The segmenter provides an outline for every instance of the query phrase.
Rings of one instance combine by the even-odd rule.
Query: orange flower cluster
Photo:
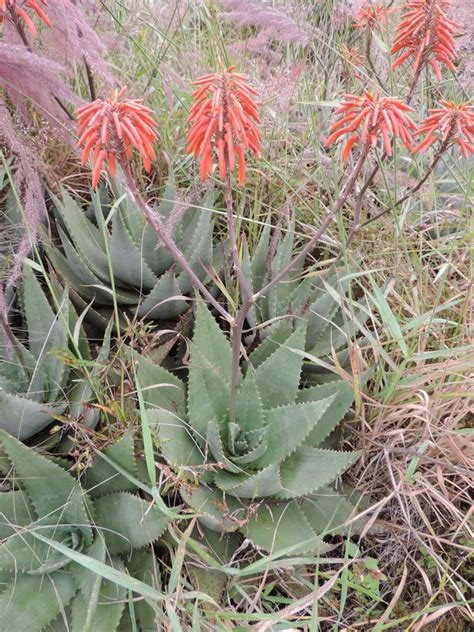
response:
[[[392,68],[396,68],[409,58],[414,56],[413,69],[415,73],[427,62],[432,68],[438,80],[442,78],[439,64],[442,63],[455,73],[456,68],[452,62],[457,58],[453,36],[459,26],[446,16],[446,11],[451,5],[451,0],[412,0],[403,5],[402,20],[398,27],[396,36],[391,50],[392,54],[404,51],[392,64]]]
[[[248,78],[244,75],[233,72],[233,65],[220,73],[210,73],[199,78],[192,84],[198,86],[193,94],[194,100],[188,119],[192,124],[187,136],[188,140],[187,152],[201,157],[200,176],[204,182],[214,166],[214,154],[216,153],[220,176],[224,179],[230,170],[234,170],[238,158],[239,184],[245,184],[245,150],[251,150],[257,159],[261,157],[260,147],[261,135],[255,124],[261,122],[257,108],[261,103],[253,98],[259,94],[247,82]]]
[[[474,106],[469,102],[461,104],[443,100],[439,104],[441,107],[429,110],[430,115],[422,123],[416,132],[416,135],[428,134],[414,149],[414,153],[419,152],[424,153],[434,143],[439,140],[443,143],[445,148],[451,144],[458,144],[465,158],[467,158],[469,152],[474,154]]]
[[[0,0],[0,23],[2,23],[6,16],[7,12],[13,13],[18,18],[22,19],[25,23],[32,36],[37,36],[37,31],[36,26],[24,7],[31,8],[38,16],[46,26],[51,27],[51,23],[46,13],[38,4],[36,0],[24,0],[20,2],[19,0]],[[38,0],[45,6],[47,6],[47,0]]]
[[[350,94],[345,95],[345,99],[335,113],[343,116],[331,126],[329,136],[326,140],[325,146],[329,146],[341,136],[346,135],[350,136],[343,149],[342,156],[343,160],[347,159],[354,144],[361,144],[366,148],[375,148],[380,138],[383,143],[384,150],[389,157],[392,153],[391,140],[393,136],[399,136],[408,149],[412,149],[412,131],[416,129],[416,125],[407,113],[414,109],[395,98],[381,96],[366,91],[362,97]]]
[[[151,160],[156,160],[156,155],[153,145],[157,138],[155,131],[156,123],[150,115],[154,112],[143,104],[143,99],[129,99],[123,98],[128,88],[124,87],[119,90],[115,89],[107,100],[98,99],[76,111],[79,121],[79,140],[76,147],[83,147],[82,164],[86,163],[91,152],[93,162],[92,187],[97,186],[104,161],[108,160],[109,170],[112,177],[115,175],[116,159],[120,162],[130,158],[133,146],[137,149],[142,157],[145,170],[149,171],[151,167]]]
[[[380,3],[374,4],[370,2],[367,5],[356,11],[355,18],[356,21],[352,24],[356,28],[366,28],[373,30],[381,23],[386,21],[388,15],[391,11],[384,4]]]

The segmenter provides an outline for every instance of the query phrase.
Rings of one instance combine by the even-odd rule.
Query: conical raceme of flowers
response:
[[[82,164],[85,165],[91,153],[93,163],[92,186],[97,186],[104,163],[108,163],[110,175],[114,177],[116,168],[116,161],[121,162],[131,157],[132,148],[137,149],[142,157],[146,171],[150,170],[152,160],[156,160],[156,154],[153,145],[157,139],[155,131],[156,123],[152,117],[153,111],[143,105],[143,99],[125,99],[126,86],[119,90],[114,90],[108,99],[98,99],[76,111],[79,121],[79,136],[78,147],[83,147]]]
[[[408,114],[414,109],[399,100],[391,97],[383,97],[366,91],[362,97],[350,94],[345,95],[345,99],[334,114],[341,115],[340,119],[334,123],[330,129],[330,134],[326,140],[325,146],[329,146],[339,138],[345,135],[349,136],[342,153],[343,160],[347,159],[353,146],[357,145],[367,148],[374,148],[381,138],[385,153],[392,155],[391,139],[394,135],[400,137],[407,149],[412,149],[412,133],[417,127]]]
[[[392,69],[398,66],[408,59],[413,57],[413,70],[415,74],[421,66],[427,63],[432,67],[437,79],[441,81],[440,63],[444,64],[455,73],[456,69],[453,63],[457,56],[453,36],[457,32],[458,25],[447,17],[446,11],[451,5],[451,0],[413,0],[403,5],[402,20],[398,27],[396,36],[392,48],[391,53],[402,53],[392,64]]]
[[[382,3],[374,3],[370,2],[355,12],[355,21],[353,25],[356,28],[366,28],[373,30],[378,27],[381,23],[386,22],[387,15],[393,11],[389,9]]]
[[[47,0],[0,0],[0,23],[8,17],[8,13],[14,13],[16,17],[23,20],[32,36],[37,36],[37,30],[35,24],[26,10],[28,8],[32,9],[46,26],[51,27],[51,23],[46,13],[39,5],[39,3],[47,7]]]
[[[431,145],[437,141],[441,141],[446,147],[451,144],[458,144],[465,158],[467,158],[469,152],[474,154],[474,106],[468,102],[461,104],[442,100],[439,104],[441,107],[429,110],[430,115],[422,123],[416,132],[416,136],[426,134],[426,137],[414,148],[414,152],[426,152]]]
[[[233,72],[233,66],[220,73],[213,73],[200,77],[192,84],[198,87],[193,94],[194,100],[188,120],[192,125],[188,133],[188,153],[193,153],[195,158],[201,157],[201,166],[200,173],[203,181],[212,172],[217,158],[220,176],[224,178],[234,169],[238,160],[239,183],[244,185],[246,176],[245,153],[248,149],[259,159],[261,155],[260,145],[261,135],[255,124],[260,122],[258,111],[259,102],[253,98],[259,95],[247,82],[248,78],[244,75]]]

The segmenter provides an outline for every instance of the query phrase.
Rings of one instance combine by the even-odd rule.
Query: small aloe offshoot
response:
[[[321,358],[336,352],[341,362],[346,359],[347,341],[359,332],[360,327],[366,319],[361,306],[355,305],[353,319],[344,313],[342,306],[350,287],[352,273],[348,272],[326,274],[304,266],[301,260],[296,266],[289,271],[279,284],[275,285],[262,295],[250,309],[246,319],[252,332],[246,336],[246,343],[254,345],[276,332],[285,330],[292,331],[302,319],[307,321],[305,350],[314,357]],[[286,268],[291,260],[295,249],[295,234],[291,229],[281,238],[280,229],[274,229],[273,233],[268,225],[262,231],[251,257],[245,242],[242,267],[247,279],[250,292],[256,294]]]
[[[327,532],[339,532],[353,509],[352,504],[332,487],[333,482],[360,456],[357,452],[340,452],[320,447],[349,409],[353,400],[353,389],[341,380],[306,389],[299,388],[306,334],[306,322],[279,340],[278,345],[269,337],[249,357],[244,367],[239,370],[235,422],[230,419],[232,352],[228,340],[207,308],[199,304],[193,338],[190,344],[189,375],[188,388],[173,375],[142,357],[138,362],[138,377],[146,399],[148,422],[155,428],[160,449],[168,464],[188,480],[181,486],[181,496],[198,514],[203,525],[219,532],[239,532],[249,538],[254,545],[272,551],[290,548],[292,553],[299,551],[323,551],[326,547],[321,536]]]
[[[169,519],[158,507],[136,494],[138,475],[132,434],[128,432],[104,452],[87,472],[86,489],[61,467],[32,450],[0,430],[0,446],[9,462],[3,473],[11,483],[11,490],[0,493],[0,611],[2,615],[2,629],[23,632],[70,630],[74,632],[115,632],[133,629],[139,631],[156,629],[154,609],[147,601],[136,600],[131,609],[127,605],[132,594],[125,588],[126,580],[139,588],[139,581],[153,586],[153,556],[149,548],[166,530]],[[117,582],[111,581],[111,576],[117,577]]]
[[[87,318],[97,326],[105,328],[110,318],[114,303],[131,318],[135,317],[162,320],[174,319],[187,309],[192,286],[190,277],[176,262],[172,255],[160,242],[154,231],[132,201],[117,190],[115,199],[101,205],[99,196],[94,194],[92,207],[94,221],[90,220],[76,201],[65,190],[60,198],[54,198],[61,246],[48,247],[48,255],[59,275],[70,285],[73,300],[83,308],[91,303]],[[197,204],[177,204],[175,185],[170,181],[164,192],[162,202],[154,209],[186,257],[189,265],[200,279],[204,281],[212,264],[212,214],[200,209],[213,207],[213,192],[208,192]]]
[[[69,331],[73,330],[77,322],[77,316],[69,299],[67,289],[59,293],[58,310],[53,309],[40,283],[31,269],[25,266],[19,293],[24,319],[24,334],[16,334],[3,317],[0,323],[0,428],[22,440],[28,439],[48,426],[65,410],[67,404],[65,394],[66,390],[70,389],[72,373],[68,365],[59,355],[69,348]],[[81,390],[81,400],[86,401],[90,396],[90,391],[87,387]],[[88,347],[80,337],[81,352],[88,355]],[[95,423],[91,417],[90,422]]]

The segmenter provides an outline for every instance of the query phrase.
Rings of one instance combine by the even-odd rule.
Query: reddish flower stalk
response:
[[[381,138],[386,155],[392,155],[391,139],[395,136],[399,136],[408,149],[412,149],[412,131],[416,129],[416,125],[407,113],[414,109],[399,100],[391,97],[383,97],[366,91],[362,97],[350,94],[345,95],[345,99],[335,113],[343,116],[330,127],[330,136],[326,139],[325,146],[329,146],[343,135],[350,135],[343,149],[342,156],[343,160],[347,160],[353,146],[358,145],[368,149],[374,148]]]
[[[157,138],[155,131],[156,123],[151,115],[153,111],[143,105],[143,99],[129,99],[123,98],[126,92],[126,86],[119,90],[115,89],[108,99],[98,99],[80,108],[76,111],[79,121],[79,140],[76,147],[83,147],[82,164],[85,165],[91,152],[93,164],[92,187],[97,186],[104,163],[108,163],[110,175],[114,177],[116,169],[116,162],[123,165],[130,159],[133,147],[138,150],[142,158],[144,167],[147,172],[151,170],[151,161],[156,159],[156,155],[153,145]]]
[[[259,102],[253,98],[259,94],[247,82],[248,78],[244,75],[233,72],[233,65],[220,73],[213,73],[202,76],[192,83],[198,87],[193,94],[194,100],[188,120],[192,125],[188,133],[188,153],[193,153],[195,158],[201,157],[201,177],[204,182],[213,170],[216,156],[220,175],[224,180],[230,171],[234,171],[237,157],[239,184],[245,184],[245,150],[251,150],[257,159],[261,156],[260,145],[261,135],[255,124],[260,122],[258,111]]]
[[[22,20],[26,25],[30,33],[33,37],[37,35],[37,28],[30,16],[26,10],[28,8],[32,10],[46,26],[51,27],[51,23],[45,11],[39,6],[39,2],[45,6],[47,6],[47,0],[0,0],[0,25],[5,19],[9,19],[16,27],[18,20]]]
[[[397,29],[397,33],[391,50],[393,54],[401,52],[400,56],[393,62],[392,68],[396,68],[409,58],[413,57],[413,70],[416,76],[425,64],[430,64],[438,80],[442,80],[441,74],[440,63],[444,64],[455,73],[456,69],[453,63],[457,56],[453,36],[457,30],[458,25],[447,17],[446,11],[451,5],[451,0],[412,0],[403,5],[402,20]]]
[[[426,134],[426,137],[414,148],[414,152],[426,152],[431,145],[440,140],[443,151],[449,146],[453,144],[457,144],[466,159],[468,156],[469,152],[474,154],[474,106],[469,102],[461,104],[457,104],[453,102],[443,100],[439,102],[440,107],[429,110],[430,115],[421,124],[415,133],[416,136]]]
[[[375,3],[369,2],[355,13],[355,21],[352,25],[356,28],[374,30],[382,23],[387,21],[387,15],[394,10],[389,9],[382,3]]]

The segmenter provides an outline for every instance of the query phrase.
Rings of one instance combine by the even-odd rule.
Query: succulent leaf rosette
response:
[[[345,497],[337,493],[331,485],[360,455],[355,452],[335,451],[320,447],[348,410],[353,400],[352,388],[340,380],[303,390],[299,387],[306,333],[305,323],[277,343],[270,337],[252,353],[241,373],[237,392],[235,421],[230,421],[229,409],[230,403],[231,348],[227,338],[207,308],[201,305],[197,309],[195,329],[190,348],[188,388],[173,375],[144,358],[138,359],[138,378],[146,400],[148,423],[155,428],[160,450],[167,462],[176,470],[188,474],[189,480],[180,488],[183,499],[198,512],[202,525],[219,532],[241,531],[255,545],[268,550],[321,551],[326,549],[321,534],[328,531],[338,532],[354,507]]]
[[[23,318],[21,326],[14,328],[2,318],[0,322],[0,428],[22,440],[29,439],[47,427],[69,406],[69,413],[78,416],[85,412],[82,404],[92,396],[88,385],[72,385],[73,372],[61,356],[69,347],[69,331],[73,331],[77,324],[78,318],[68,297],[68,289],[61,290],[57,287],[58,309],[53,309],[39,281],[29,266],[24,265],[22,282],[19,289],[20,303]],[[88,426],[96,425],[98,419],[95,411],[90,411],[80,418]],[[79,349],[83,357],[88,358],[89,350],[84,336],[79,336]],[[57,285],[52,277],[51,284]]]
[[[178,266],[134,204],[117,190],[114,199],[104,202],[96,194],[92,199],[92,219],[88,218],[79,204],[66,192],[54,199],[60,244],[47,248],[48,255],[58,274],[69,284],[74,302],[84,309],[89,305],[87,318],[99,327],[105,328],[110,319],[115,299],[121,312],[133,317],[163,320],[175,319],[187,309],[189,296],[192,291],[192,284],[188,274]],[[178,246],[199,278],[205,280],[213,262],[213,248],[212,237],[213,225],[212,214],[201,209],[212,208],[214,193],[210,191],[196,203],[181,203],[176,200],[176,189],[171,179],[155,211],[168,225]],[[105,223],[109,213],[113,216]]]
[[[4,432],[0,430],[0,469],[11,488],[0,493],[0,611],[2,615],[2,629],[18,632],[54,632],[61,630],[115,632],[133,629],[139,631],[154,629],[156,612],[146,601],[138,600],[130,610],[127,605],[131,594],[120,581],[119,575],[138,586],[142,582],[152,586],[155,569],[151,545],[161,537],[169,522],[169,517],[157,507],[137,494],[138,473],[132,434],[128,432],[117,442],[105,450],[105,459],[100,456],[87,473],[87,490],[61,466],[35,452]]]
[[[283,278],[282,282],[273,287],[257,300],[247,316],[249,327],[252,331],[246,335],[246,344],[255,346],[258,342],[277,332],[277,336],[288,335],[304,318],[307,322],[305,349],[313,357],[324,358],[336,351],[339,362],[345,365],[348,359],[347,346],[349,340],[360,333],[367,316],[362,303],[354,302],[350,310],[345,306],[354,271],[336,271],[328,275],[314,268],[304,266],[304,262],[301,262]],[[251,256],[245,243],[244,246],[243,267],[250,289],[254,293],[258,292],[285,268],[292,259],[295,249],[295,234],[291,228],[283,235],[280,228],[272,229],[267,225],[262,232]],[[312,365],[312,372],[324,373],[323,368]]]

